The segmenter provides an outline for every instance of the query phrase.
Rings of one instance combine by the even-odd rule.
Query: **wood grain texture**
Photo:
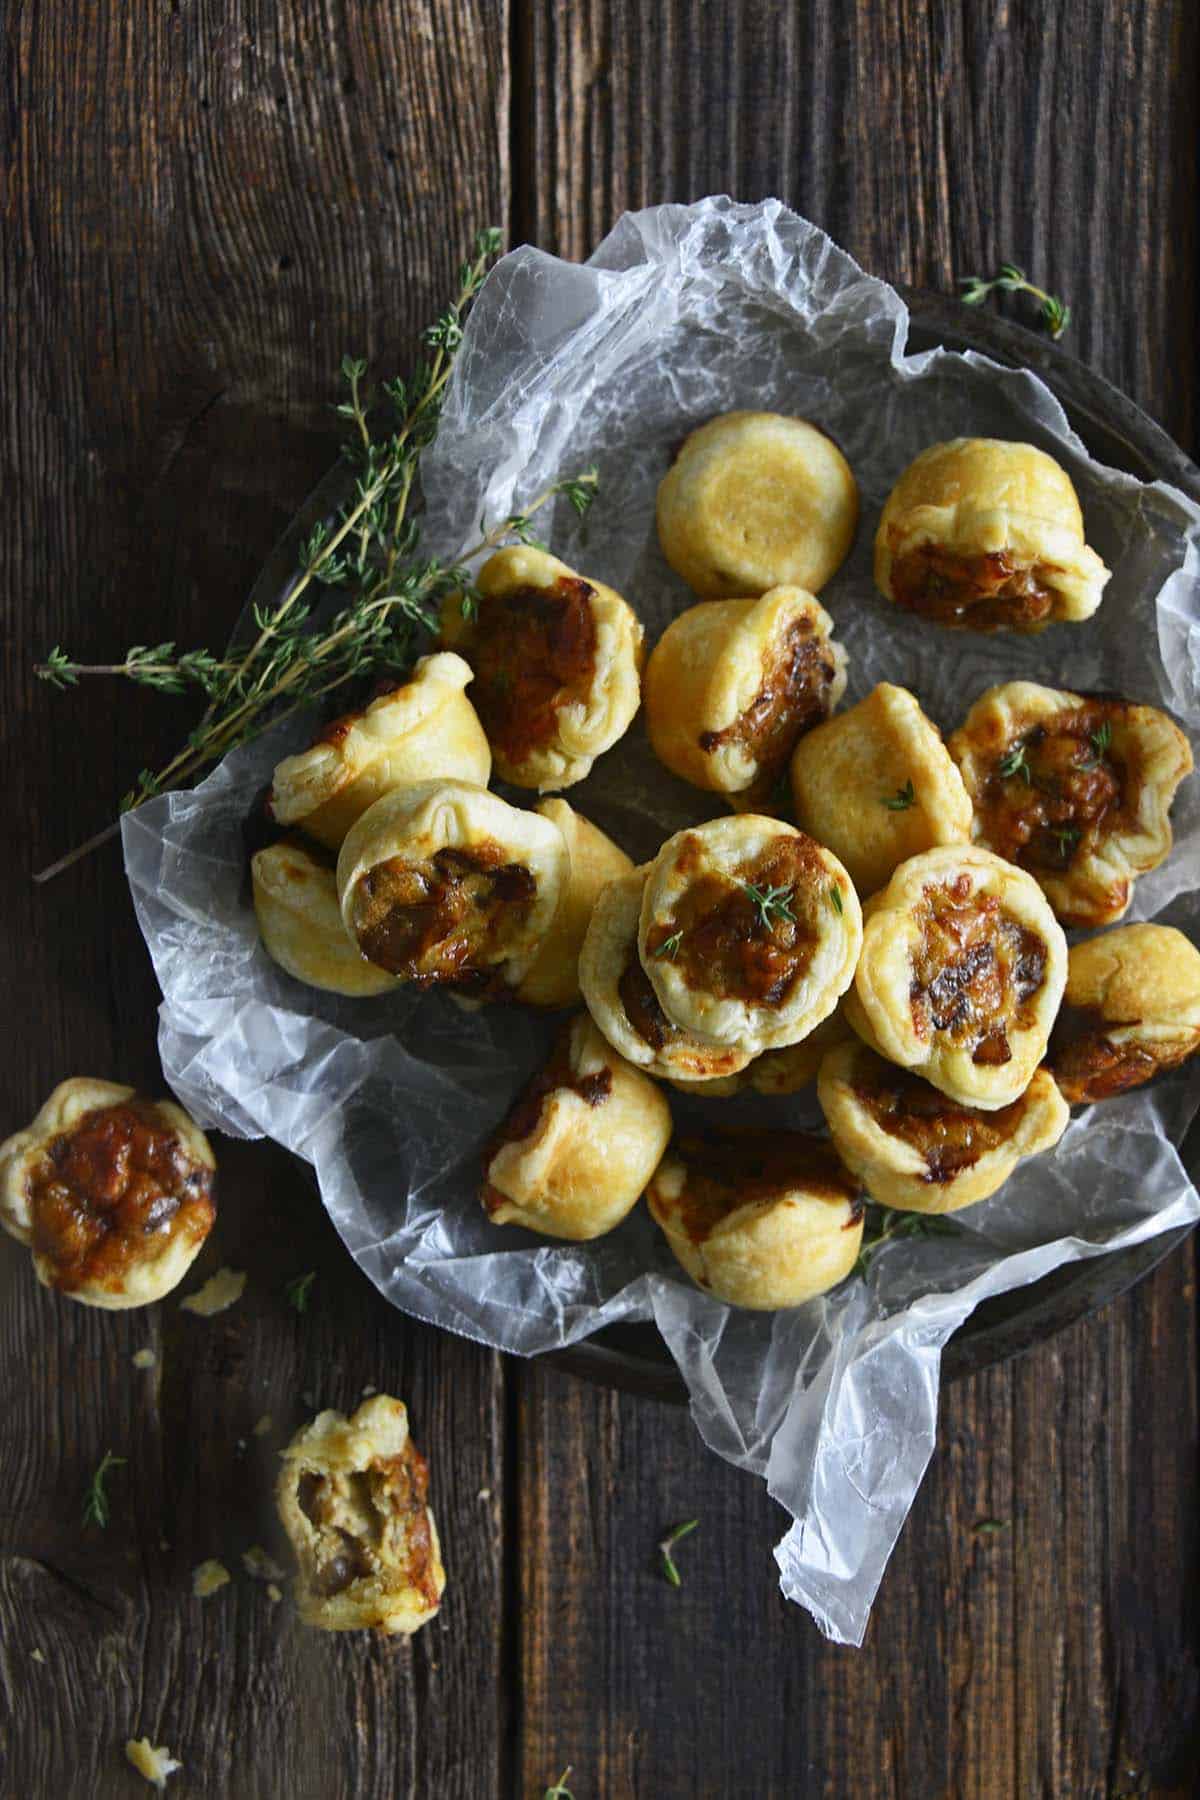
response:
[[[955,1795],[974,1799],[1193,1793],[1200,1760],[1195,1249],[1189,1245],[1131,1295],[1007,1369],[992,1370],[945,1393],[939,1449],[887,1575],[863,1651],[834,1649],[775,1594],[767,1551],[786,1521],[754,1482],[714,1463],[671,1409],[602,1394],[538,1370],[522,1376],[523,1536],[557,1549],[524,1569],[522,1792],[571,1761],[579,1794]],[[1070,345],[1195,451],[1195,11],[1180,0],[1058,0],[1058,4],[924,0],[752,8],[693,0],[585,0],[566,9],[547,3],[520,14],[516,72],[524,150],[514,163],[514,201],[524,235],[567,256],[584,256],[625,208],[725,191],[747,200],[776,194],[825,227],[873,273],[952,292],[955,277],[1013,259],[1075,306]],[[676,1594],[654,1574],[653,1544],[670,1522],[698,1514],[702,1526],[680,1551],[686,1585]],[[586,1496],[563,1475],[586,1465]]]
[[[59,697],[32,680],[31,667],[57,639],[90,661],[135,641],[222,642],[272,542],[337,451],[328,403],[343,352],[407,358],[475,228],[507,212],[507,14],[491,0],[414,0],[411,5],[93,3],[74,8],[17,5],[6,12],[2,360],[7,508],[1,778],[6,798],[1,986],[11,1026],[0,1086],[0,1131],[20,1126],[68,1071],[120,1076],[156,1090],[155,987],[113,847],[40,891],[28,873],[104,823],[141,762],[161,761],[188,727],[185,704],[99,685]],[[225,1260],[251,1276],[243,1303],[209,1322],[181,1313],[174,1301],[135,1315],[100,1315],[37,1289],[25,1254],[4,1238],[0,1266],[0,1794],[18,1800],[149,1792],[122,1757],[125,1738],[146,1733],[184,1760],[179,1792],[234,1796],[477,1795],[506,1785],[501,1649],[505,1627],[499,1513],[504,1477],[503,1395],[497,1358],[402,1321],[357,1273],[296,1166],[262,1146],[220,1145],[219,1225],[190,1286]],[[270,1499],[278,1447],[317,1406],[353,1407],[368,1384],[404,1396],[427,1455],[451,1581],[443,1613],[411,1646],[305,1632],[240,1569],[240,1553],[256,1541],[281,1552]],[[112,1522],[102,1534],[79,1526],[85,1483],[107,1448],[129,1460],[111,1476]],[[213,1555],[235,1571],[235,1583],[202,1604],[191,1597],[191,1569]],[[286,1306],[283,1282],[310,1267],[321,1271],[304,1321]],[[157,1368],[135,1372],[131,1353],[149,1343]]]

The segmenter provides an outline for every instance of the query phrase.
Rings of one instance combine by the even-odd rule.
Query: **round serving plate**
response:
[[[1200,502],[1200,471],[1158,425],[1115,388],[1049,339],[991,314],[969,311],[959,302],[923,292],[899,288],[910,311],[909,352],[938,348],[977,351],[1002,364],[1033,370],[1056,395],[1074,429],[1095,459],[1146,480],[1165,480]],[[1068,1264],[1037,1282],[984,1301],[947,1344],[942,1361],[943,1378],[954,1379],[1017,1355],[1128,1291],[1190,1235],[1187,1227],[1158,1235],[1130,1249]],[[610,1326],[569,1349],[546,1354],[546,1361],[596,1383],[682,1404],[689,1395],[658,1331],[648,1323]],[[235,641],[249,628],[252,604],[274,605],[293,577],[300,539],[345,496],[346,473],[344,466],[333,469],[312,494],[264,566],[235,635]],[[1200,1119],[1187,1136],[1180,1155],[1191,1177],[1200,1180]]]

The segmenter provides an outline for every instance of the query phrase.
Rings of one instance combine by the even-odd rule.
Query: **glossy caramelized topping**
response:
[[[715,995],[760,1005],[780,1005],[807,970],[819,938],[819,908],[827,906],[832,879],[814,842],[803,835],[780,835],[760,855],[743,863],[733,875],[699,869],[676,902],[673,917],[652,927],[647,939],[647,957],[669,959],[688,985]],[[690,860],[698,863],[702,846],[699,839],[689,839],[676,867],[686,877]]]
[[[428,1468],[410,1439],[399,1456],[377,1458],[364,1470],[336,1475],[307,1470],[299,1478],[296,1497],[300,1509],[320,1533],[320,1544],[312,1584],[316,1592],[326,1598],[342,1592],[357,1580],[382,1575],[391,1588],[399,1577],[433,1609],[440,1599],[433,1566],[433,1547],[428,1510]]]
[[[1127,773],[1124,762],[1112,753],[1113,726],[1125,709],[1121,702],[1087,701],[1033,727],[999,753],[976,806],[986,841],[1003,857],[1031,870],[1050,873],[1069,869],[1083,841],[1117,824],[1122,809]]]
[[[1010,1137],[1025,1109],[1024,1097],[1001,1109],[989,1112],[954,1102],[925,1081],[878,1058],[863,1056],[857,1059],[851,1085],[857,1098],[884,1131],[917,1149],[926,1165],[922,1180],[937,1184],[948,1183]]]
[[[762,1130],[751,1127],[708,1132],[679,1140],[674,1151],[687,1169],[684,1184],[676,1204],[679,1222],[693,1243],[700,1243],[734,1210],[748,1204],[783,1198],[800,1189],[808,1196],[850,1202],[847,1228],[858,1223],[865,1208],[856,1184],[828,1141],[800,1132]]]
[[[1106,1020],[1098,1008],[1066,1007],[1060,1012],[1051,1040],[1047,1062],[1063,1095],[1069,1104],[1085,1104],[1111,1098],[1141,1085],[1159,1073],[1179,1065],[1192,1053],[1185,1044],[1147,1048],[1132,1042],[1113,1043],[1109,1033],[1140,1024],[1141,1020]]]
[[[630,1025],[636,1034],[655,1051],[661,1050],[666,1044],[682,1035],[679,1029],[669,1020],[639,959],[635,944],[618,983],[618,994]]]
[[[485,1175],[499,1149],[506,1143],[524,1141],[537,1129],[548,1097],[555,1092],[572,1091],[591,1108],[599,1108],[608,1100],[613,1088],[612,1071],[607,1065],[586,1075],[578,1075],[572,1069],[570,1053],[571,1027],[561,1035],[548,1062],[533,1076],[518,1096],[511,1110],[487,1142],[482,1156]],[[508,1198],[485,1181],[482,1200],[489,1213],[508,1203]]]
[[[53,1286],[68,1292],[88,1283],[119,1291],[130,1268],[147,1255],[157,1256],[176,1237],[202,1242],[215,1218],[212,1171],[194,1162],[179,1134],[152,1103],[138,1098],[87,1113],[76,1126],[52,1140],[33,1164],[28,1179],[33,1251],[50,1262]]]
[[[798,618],[789,625],[781,641],[764,661],[762,685],[753,700],[728,728],[700,733],[699,742],[703,751],[711,753],[729,744],[743,745],[754,756],[762,776],[772,775],[782,767],[799,737],[828,714],[828,692],[837,672],[828,644],[807,618]]]
[[[1043,582],[1039,568],[1020,565],[1009,551],[963,555],[933,544],[925,544],[894,560],[890,576],[895,599],[900,605],[938,623],[981,629],[1030,626],[1046,620],[1055,603],[1053,593]]]
[[[408,862],[398,857],[371,867],[354,890],[354,931],[363,952],[374,964],[416,984],[478,985],[503,954],[504,945],[527,917],[538,892],[535,878],[525,865],[507,860],[507,851],[491,841],[463,849],[442,849],[427,861]]]
[[[518,764],[557,738],[557,712],[568,703],[587,701],[595,673],[596,628],[592,605],[595,589],[581,578],[563,576],[548,588],[530,586],[487,598],[481,606],[467,654],[476,674],[471,697],[493,748],[509,764]]]
[[[1047,950],[1041,938],[1009,916],[994,895],[973,893],[970,878],[963,874],[952,883],[926,887],[918,915],[922,935],[913,954],[910,999],[914,1028],[923,1039],[935,1031],[948,1034],[960,1047],[969,1048],[976,1065],[1000,1065],[1012,1060],[1008,1031],[1027,1027],[1034,1021],[1031,1002],[1044,981]]]

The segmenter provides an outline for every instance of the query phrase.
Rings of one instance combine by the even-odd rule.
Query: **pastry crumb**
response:
[[[376,1386],[372,1385],[367,1385],[362,1388],[361,1393],[361,1398],[368,1398],[377,1394],[378,1390]]]
[[[222,1563],[214,1559],[209,1559],[197,1566],[193,1572],[192,1584],[193,1596],[203,1600],[231,1581],[230,1572]]]
[[[282,1591],[275,1582],[270,1582],[267,1588],[267,1594],[272,1603],[278,1603],[282,1598]]]
[[[45,1656],[39,1648],[34,1648],[31,1652],[32,1659],[39,1663],[45,1663]]]
[[[273,1422],[271,1414],[267,1413],[261,1416],[253,1428],[253,1436],[258,1437],[264,1437],[271,1431]]]
[[[167,1778],[183,1767],[182,1763],[174,1758],[165,1746],[154,1747],[148,1737],[137,1740],[127,1740],[125,1747],[126,1758],[146,1780],[161,1790],[165,1788]]]
[[[203,1317],[211,1317],[236,1303],[241,1297],[246,1285],[247,1275],[223,1266],[195,1293],[181,1301],[181,1308]]]
[[[133,1366],[142,1370],[150,1369],[156,1365],[157,1359],[155,1352],[147,1347],[137,1350],[132,1357]]]
[[[480,1489],[477,1494],[477,1500],[483,1502],[489,1501],[492,1497],[492,1489],[484,1487]]]
[[[246,1572],[254,1578],[274,1582],[280,1581],[286,1578],[286,1571],[260,1546],[255,1545],[242,1554],[242,1562]]]

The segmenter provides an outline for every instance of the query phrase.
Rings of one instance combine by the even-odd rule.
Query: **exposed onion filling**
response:
[[[1029,626],[1044,621],[1052,611],[1055,596],[1045,582],[1040,566],[1021,565],[1010,551],[958,554],[935,544],[925,544],[894,560],[891,571],[892,592],[900,605],[936,622],[980,629]]]
[[[364,1470],[337,1474],[307,1471],[299,1477],[296,1503],[319,1533],[312,1587],[325,1598],[342,1592],[357,1580],[381,1575],[391,1587],[399,1576],[435,1609],[439,1598],[433,1571],[432,1539],[427,1509],[428,1473],[426,1462],[410,1440],[401,1455],[376,1459]]]
[[[354,934],[369,960],[399,977],[421,984],[446,983],[462,986],[480,985],[524,924],[536,898],[537,882],[527,866],[507,860],[508,853],[496,843],[486,842],[464,849],[443,849],[427,860],[411,862],[397,856],[368,870],[354,890]]]
[[[1111,751],[1112,726],[1123,710],[1121,703],[1090,701],[1037,724],[1001,750],[978,800],[978,811],[986,840],[999,854],[1025,868],[1048,874],[1069,869],[1082,845],[1119,825],[1130,771]]]
[[[711,753],[729,744],[744,746],[758,763],[758,781],[769,781],[783,766],[800,736],[827,716],[829,689],[837,673],[827,642],[815,630],[810,620],[802,617],[791,622],[779,646],[764,664],[762,685],[752,701],[731,724],[719,731],[703,731],[698,740],[703,751]]]
[[[572,1091],[590,1107],[599,1108],[609,1099],[613,1085],[612,1071],[607,1066],[586,1075],[578,1075],[573,1072],[570,1059],[570,1029],[560,1037],[549,1061],[535,1073],[518,1096],[511,1110],[487,1142],[483,1158],[485,1175],[499,1149],[506,1143],[523,1141],[531,1136],[537,1128],[548,1098],[555,1092]],[[509,1198],[485,1180],[483,1202],[490,1214],[509,1202]]]
[[[771,1132],[749,1127],[682,1138],[673,1149],[686,1168],[685,1183],[675,1204],[682,1228],[695,1245],[704,1241],[729,1213],[744,1205],[782,1197],[801,1188],[806,1194],[851,1202],[847,1228],[858,1223],[865,1209],[857,1185],[828,1141],[798,1132],[781,1131]]]
[[[679,1029],[669,1020],[639,959],[635,944],[618,984],[618,993],[630,1026],[653,1050],[659,1051],[670,1041],[683,1035]]]
[[[918,1077],[875,1058],[868,1068],[860,1064],[852,1084],[856,1097],[884,1131],[915,1148],[927,1165],[921,1179],[932,1184],[946,1184],[1009,1139],[1025,1107],[1023,1098],[997,1111],[987,1112],[955,1102]]]
[[[970,879],[963,874],[953,883],[926,887],[920,910],[921,937],[912,959],[910,1002],[914,1027],[919,1036],[926,1039],[934,1032],[948,1034],[959,1046],[970,1049],[975,1064],[1000,1065],[1012,1060],[1009,1030],[1027,1028],[1033,1021],[1032,1001],[1043,984],[1048,950],[1040,937],[1008,915],[994,895],[972,893]]]
[[[1067,1007],[1060,1012],[1051,1040],[1048,1063],[1063,1096],[1071,1104],[1085,1104],[1108,1099],[1144,1084],[1158,1073],[1174,1067],[1191,1054],[1186,1046],[1150,1050],[1132,1042],[1113,1043],[1110,1032],[1136,1024],[1141,1021],[1106,1020],[1098,1008]]]
[[[563,576],[551,588],[528,587],[488,598],[481,607],[467,655],[476,675],[470,696],[494,750],[508,763],[516,765],[557,738],[559,710],[570,704],[587,702],[594,680],[596,659],[596,627],[591,602],[596,590],[581,578]]]

